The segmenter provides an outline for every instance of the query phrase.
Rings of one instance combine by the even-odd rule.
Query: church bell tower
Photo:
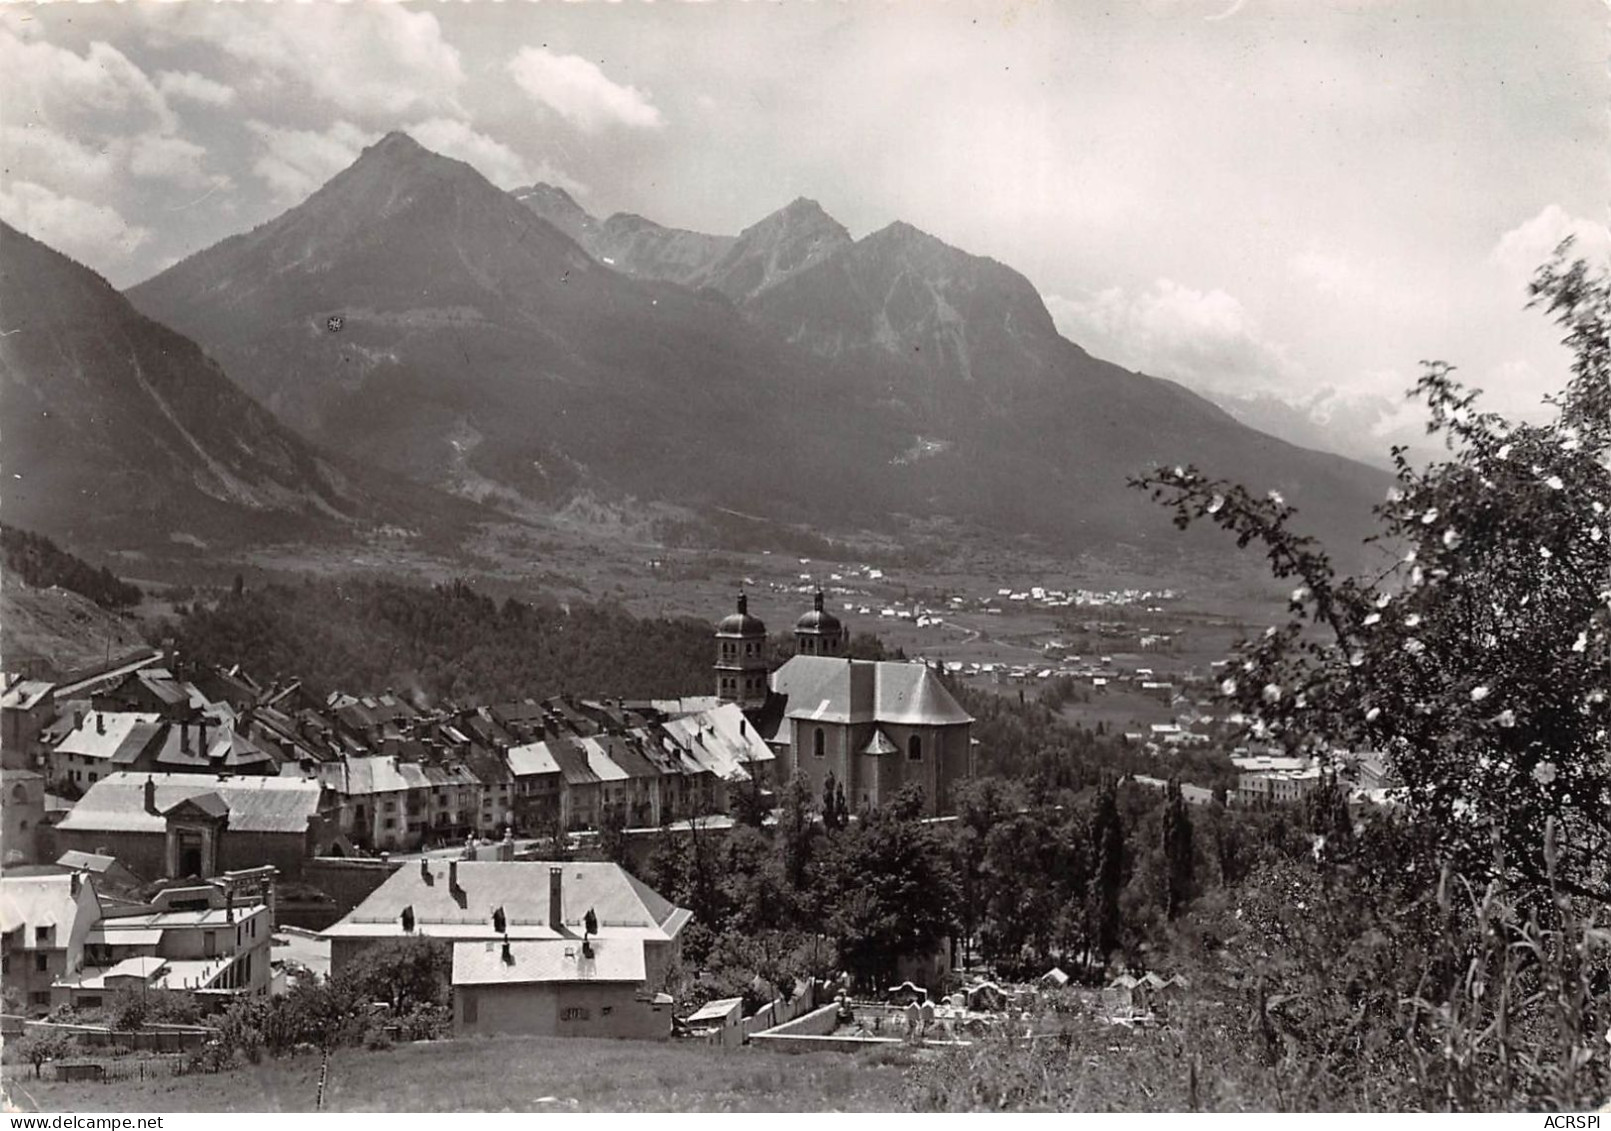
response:
[[[765,624],[748,612],[746,595],[741,592],[737,599],[737,611],[720,621],[716,634],[716,694],[721,701],[735,703],[745,709],[761,707],[766,702],[768,691],[768,676],[766,652],[767,632]]]

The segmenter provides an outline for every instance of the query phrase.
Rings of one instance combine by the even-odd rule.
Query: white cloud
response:
[[[194,72],[163,71],[158,74],[158,88],[165,97],[185,99],[205,105],[219,107],[231,105],[235,100],[235,91],[230,87],[214,81]]]
[[[164,20],[163,32],[174,37],[206,40],[234,59],[269,72],[253,74],[268,97],[282,98],[286,82],[300,86],[347,116],[387,126],[399,114],[457,109],[454,101],[464,79],[458,51],[445,41],[435,14],[394,3],[322,4],[268,5],[246,14],[235,6],[199,5],[186,11],[186,20]]]
[[[65,254],[104,272],[109,261],[122,263],[151,238],[151,232],[146,228],[131,224],[113,209],[74,197],[59,194],[48,187],[28,181],[15,181],[0,189],[0,214],[12,225]]]
[[[1530,279],[1533,273],[1549,259],[1556,246],[1568,236],[1576,236],[1575,255],[1604,259],[1611,251],[1611,236],[1605,224],[1574,216],[1557,204],[1551,203],[1534,216],[1501,236],[1491,252],[1491,260],[1508,272],[1523,279]]]
[[[258,137],[261,149],[252,171],[267,184],[278,201],[285,204],[297,203],[356,160],[364,147],[376,139],[374,135],[347,121],[339,121],[324,132],[279,128],[254,119],[245,124]]]
[[[129,169],[137,177],[167,181],[184,187],[195,188],[208,187],[227,188],[233,183],[227,175],[210,173],[204,168],[207,152],[203,147],[178,137],[148,134],[134,138],[130,144]]]
[[[39,124],[80,137],[108,137],[150,131],[173,132],[177,122],[163,95],[148,77],[118,49],[100,40],[90,44],[84,56],[43,41],[23,41],[8,31],[0,32],[0,72],[6,75],[8,120],[13,123]]]
[[[659,110],[636,88],[615,83],[594,63],[577,55],[558,55],[544,48],[525,47],[506,65],[514,81],[530,96],[585,132],[595,132],[612,125],[640,128],[657,128],[662,120]]]
[[[1282,345],[1265,339],[1252,315],[1237,298],[1220,289],[1201,291],[1161,277],[1141,292],[1114,287],[1077,299],[1047,296],[1045,302],[1061,332],[1094,354],[1149,375],[1181,380],[1199,386],[1242,393],[1285,388],[1298,370]]]
[[[89,198],[111,194],[119,175],[119,155],[111,145],[86,145],[44,124],[0,125],[0,147],[4,153],[7,179],[47,184],[71,195]]]
[[[445,118],[433,118],[410,127],[407,132],[423,146],[438,153],[463,161],[473,167],[494,184],[507,189],[529,184],[540,177],[535,167],[522,156],[502,143],[479,132],[463,121]]]

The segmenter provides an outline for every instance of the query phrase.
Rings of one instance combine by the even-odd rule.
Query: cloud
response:
[[[1264,339],[1252,315],[1237,298],[1220,289],[1201,291],[1161,277],[1140,292],[1114,287],[1074,299],[1048,295],[1045,301],[1060,331],[1092,353],[1149,375],[1181,380],[1193,385],[1243,394],[1286,387],[1299,373],[1283,345]]]
[[[19,179],[0,189],[0,214],[12,225],[69,256],[104,271],[109,260],[120,263],[128,260],[133,253],[150,239],[152,233],[146,228],[131,224],[112,208],[58,193],[46,186]]]
[[[91,42],[84,55],[40,40],[26,42],[7,31],[0,33],[0,73],[6,74],[7,116],[12,123],[27,122],[82,137],[111,137],[151,131],[170,133],[177,127],[176,117],[155,84],[118,49],[102,41]]]
[[[207,172],[204,166],[207,153],[203,147],[178,137],[149,134],[132,139],[128,162],[130,171],[137,177],[167,181],[187,188],[229,188],[233,182],[227,175]]]
[[[535,166],[506,145],[475,130],[466,122],[445,118],[435,118],[413,125],[407,132],[424,147],[449,157],[464,161],[498,186],[507,189],[526,185],[544,177],[539,166]]]
[[[214,81],[194,72],[163,71],[158,74],[158,88],[165,97],[185,99],[205,105],[219,107],[231,105],[235,100],[235,91],[230,87]]]
[[[1574,216],[1557,204],[1551,203],[1542,209],[1538,214],[1503,234],[1490,253],[1491,261],[1520,279],[1530,279],[1535,271],[1547,261],[1560,242],[1569,236],[1576,237],[1575,255],[1603,259],[1611,252],[1611,236],[1605,224]]]
[[[165,39],[201,39],[248,67],[247,74],[261,99],[283,100],[287,83],[301,88],[347,117],[387,126],[400,114],[456,110],[456,96],[465,79],[458,51],[445,41],[435,14],[394,3],[320,4],[234,6],[199,5],[186,9],[184,19],[152,17],[160,21],[153,34]]]
[[[597,132],[609,126],[658,128],[662,121],[659,110],[636,88],[615,83],[595,64],[579,56],[556,54],[544,48],[525,47],[507,65],[509,73],[525,93],[585,132]]]
[[[376,139],[376,135],[346,121],[339,121],[324,132],[282,128],[251,119],[245,125],[258,139],[260,152],[252,167],[255,174],[268,185],[276,200],[285,204],[299,203],[312,192],[355,161],[364,147]]]

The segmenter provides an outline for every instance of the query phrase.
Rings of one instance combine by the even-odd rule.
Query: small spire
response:
[[[821,613],[824,609],[825,597],[823,590],[819,587],[815,592],[814,597],[814,610]]]
[[[747,594],[741,589],[737,598],[737,610],[739,614],[747,614]]]

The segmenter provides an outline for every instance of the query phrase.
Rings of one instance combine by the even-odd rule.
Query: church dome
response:
[[[812,610],[805,613],[796,622],[795,629],[797,633],[812,633],[822,635],[838,635],[842,633],[842,623],[830,612],[826,611],[824,606],[825,600],[823,592],[819,590],[814,594],[814,606]]]
[[[718,626],[718,634],[726,636],[765,636],[767,631],[764,622],[748,613],[746,595],[741,593],[737,600],[737,611],[723,619]]]

